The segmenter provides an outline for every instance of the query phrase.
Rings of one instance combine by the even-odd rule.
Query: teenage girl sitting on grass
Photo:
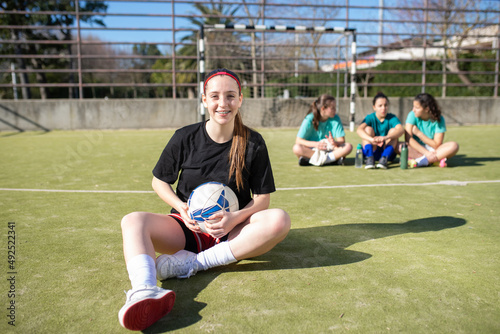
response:
[[[352,145],[345,142],[345,133],[340,118],[336,113],[336,102],[334,97],[327,94],[323,94],[315,101],[311,105],[308,112],[303,121],[296,137],[296,142],[293,147],[293,152],[299,159],[299,165],[304,166],[312,164],[317,166],[322,165],[335,164],[342,165],[345,157],[352,151]]]
[[[427,166],[439,162],[440,167],[447,167],[446,160],[454,156],[459,151],[459,145],[455,142],[443,142],[446,129],[445,121],[441,113],[441,111],[436,101],[431,94],[423,93],[416,96],[413,102],[413,109],[407,116],[405,127],[406,133],[405,137],[408,142],[408,151],[409,161],[408,166],[411,168]]]
[[[204,270],[264,254],[284,239],[290,228],[291,223],[289,215],[283,210],[269,207],[271,193],[275,191],[275,184],[266,144],[261,135],[243,124],[240,110],[243,100],[240,80],[236,74],[226,69],[218,69],[208,74],[204,84],[202,100],[210,116],[209,120],[184,127],[176,131],[164,149],[153,171],[153,188],[160,198],[172,208],[170,215],[144,212],[136,212],[126,215],[121,222],[125,260],[132,287],[126,294],[126,302],[119,312],[119,323],[129,330],[144,330],[171,311],[175,300],[175,292],[157,286],[157,279],[162,281],[173,277],[186,278]],[[236,212],[216,213],[210,217],[214,221],[206,226],[208,233],[203,233],[198,225],[189,218],[187,200],[190,194],[198,185],[210,181],[226,183],[237,195],[240,207]],[[163,254],[156,259],[156,252]]]
[[[405,132],[398,118],[394,114],[388,113],[389,101],[387,96],[380,92],[373,98],[373,108],[375,112],[368,114],[357,129],[357,134],[362,138],[363,154],[366,161],[365,169],[371,169],[375,168],[375,161],[378,161],[377,168],[387,169],[387,165],[389,161],[393,161],[396,156],[396,147],[398,143],[398,138]]]

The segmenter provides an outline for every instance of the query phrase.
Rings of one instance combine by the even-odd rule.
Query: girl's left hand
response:
[[[383,136],[378,136],[373,138],[374,144],[380,147],[382,147],[385,143],[385,137]]]
[[[205,228],[209,234],[216,238],[221,238],[229,233],[235,226],[234,222],[235,214],[232,212],[219,212],[209,217],[209,220],[211,220],[211,223],[206,223]]]
[[[332,135],[331,131],[329,131],[329,135],[325,136],[325,137],[330,145],[335,148],[336,147],[336,143],[334,137]]]

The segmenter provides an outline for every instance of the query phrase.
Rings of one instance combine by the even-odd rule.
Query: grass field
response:
[[[299,167],[291,151],[297,129],[260,129],[268,144],[278,191],[272,195],[271,206],[283,208],[292,216],[292,229],[287,238],[267,255],[203,272],[186,280],[168,280],[162,285],[178,293],[173,312],[144,332],[214,333],[500,333],[500,126],[475,126],[449,128],[445,139],[460,142],[460,151],[445,169],[435,167],[401,171],[397,162],[386,171],[356,169],[352,152],[343,167]],[[116,316],[125,300],[124,291],[130,288],[122,254],[120,219],[131,211],[167,212],[170,208],[151,191],[151,171],[173,130],[155,131],[104,131],[0,133],[0,215],[2,260],[0,333],[125,333]],[[9,265],[9,236],[15,236],[15,257]],[[347,133],[347,140],[355,145],[360,141],[354,133]]]

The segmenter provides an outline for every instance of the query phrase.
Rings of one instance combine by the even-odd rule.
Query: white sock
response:
[[[425,155],[420,157],[415,160],[417,162],[417,166],[420,167],[424,167],[429,165],[429,163],[427,157]]]
[[[127,263],[127,269],[132,286],[133,289],[137,288],[141,285],[149,285],[156,286],[157,284],[156,274],[155,261],[152,257],[146,254],[140,254],[131,258]]]
[[[197,260],[202,266],[204,270],[214,267],[229,264],[237,261],[236,260],[229,246],[229,242],[225,241],[218,244],[208,249],[197,254]]]
[[[336,158],[333,151],[327,153],[327,158],[325,163],[329,163],[337,161],[336,160]]]

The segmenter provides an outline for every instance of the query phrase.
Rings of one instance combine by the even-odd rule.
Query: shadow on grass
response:
[[[487,162],[495,161],[499,161],[500,157],[469,157],[465,155],[461,154],[463,155],[457,155],[450,159],[449,158],[448,166],[453,167],[457,166],[483,166]],[[451,162],[451,166],[450,165]]]
[[[296,229],[292,229],[285,240],[268,253],[249,261],[245,261],[227,266],[215,268],[184,280],[169,280],[162,283],[162,287],[176,291],[178,299],[171,313],[146,330],[145,333],[161,333],[190,326],[202,319],[199,313],[207,304],[196,300],[197,295],[221,273],[233,271],[257,271],[310,268],[343,265],[363,261],[371,257],[370,254],[345,249],[352,245],[360,242],[411,233],[436,232],[446,229],[462,226],[467,222],[463,219],[447,216],[439,216],[413,220],[401,223],[346,224]]]
[[[447,216],[434,217],[412,220],[402,223],[396,223],[344,224],[296,229],[292,229],[286,239],[270,252],[257,258],[255,262],[245,262],[228,266],[232,271],[253,271],[308,268],[341,265],[359,262],[371,258],[370,254],[349,250],[347,248],[359,242],[410,233],[435,232],[445,229],[459,227],[466,223],[465,219]]]
[[[448,159],[447,164],[450,168],[456,167],[469,166],[484,166],[487,162],[498,161],[500,160],[500,157],[469,157],[463,154],[460,154]],[[392,162],[388,164],[388,169],[396,168],[400,168],[400,161],[399,157]],[[344,162],[344,166],[354,166],[354,158],[346,158]]]
[[[394,160],[389,162],[387,168],[387,169],[400,168],[400,160],[399,158],[395,158]],[[343,166],[354,166],[355,164],[355,159],[354,157],[344,158],[344,162]],[[339,166],[335,165],[320,166],[323,167],[329,168],[333,167],[334,168]],[[364,168],[364,161],[363,164],[362,168]]]

